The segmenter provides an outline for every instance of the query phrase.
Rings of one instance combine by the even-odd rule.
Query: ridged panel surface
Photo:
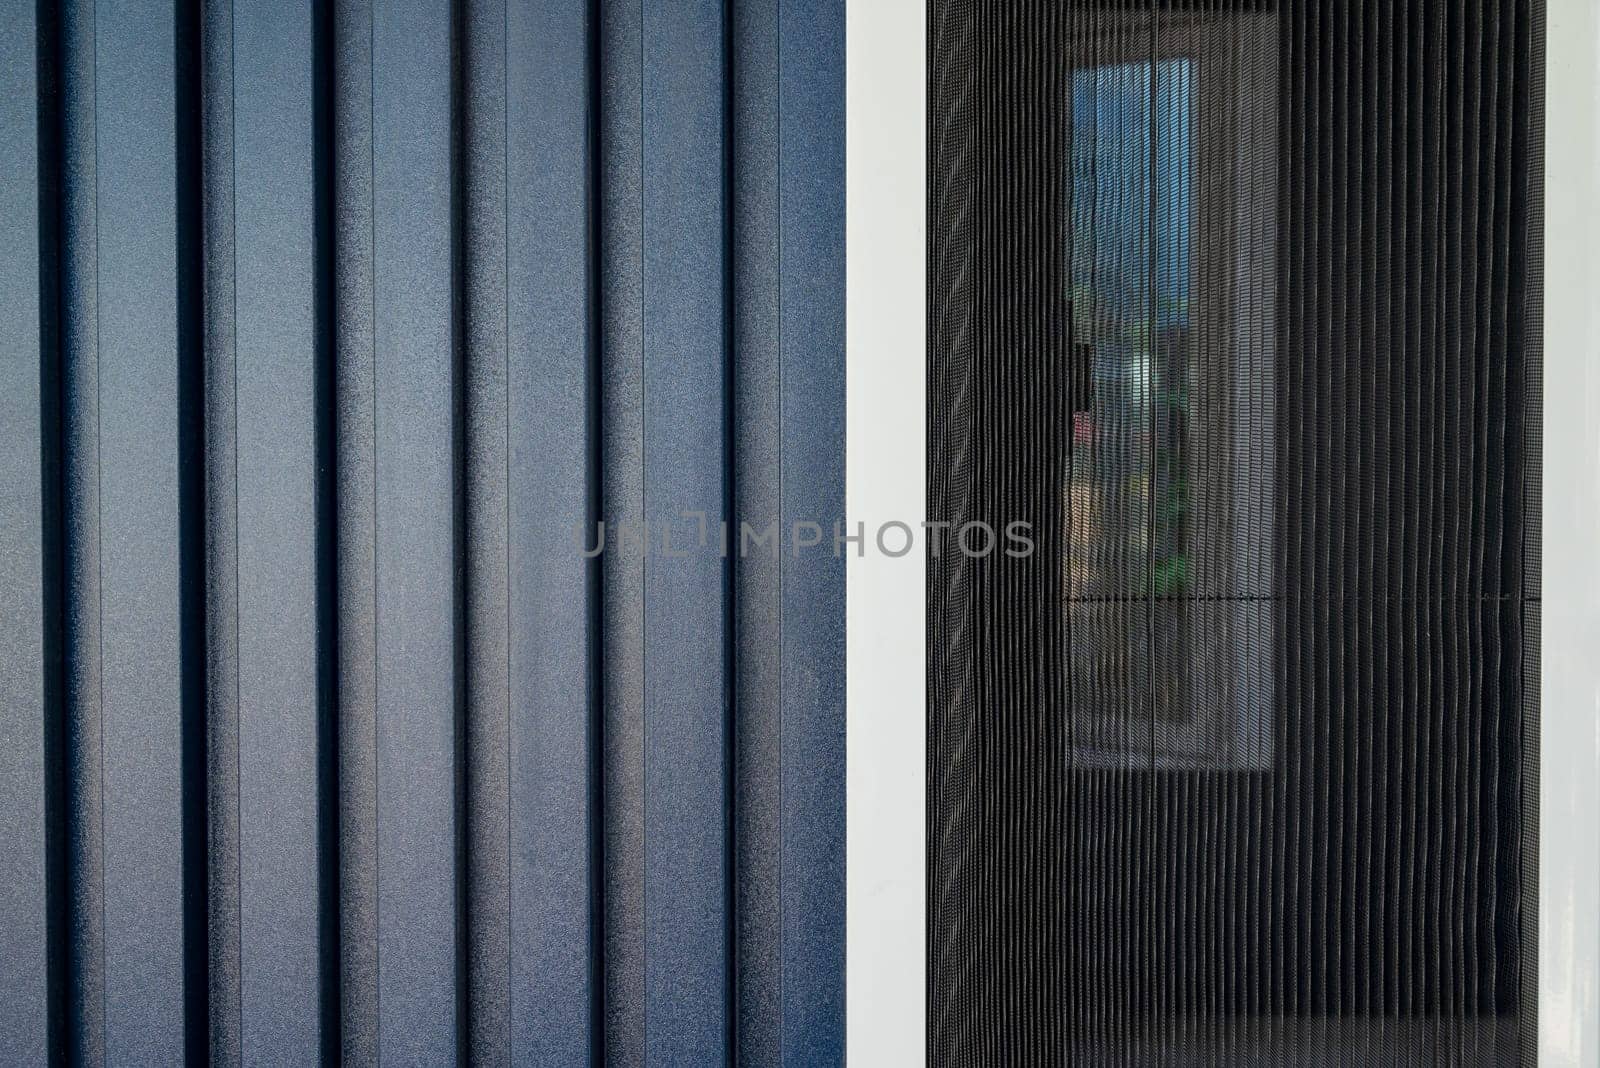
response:
[[[663,3],[652,0],[289,0],[41,0],[3,5],[5,201],[14,222],[0,257],[4,308],[0,669],[0,829],[7,857],[0,931],[0,1058],[9,1063],[806,1064],[843,1061],[843,560],[829,553],[739,557],[739,525],[843,520],[843,4],[835,0]]]

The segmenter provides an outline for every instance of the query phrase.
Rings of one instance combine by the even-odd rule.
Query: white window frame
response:
[[[846,510],[851,528],[863,521],[869,532],[892,520],[916,527],[926,515],[926,0],[849,0],[847,11],[846,252]],[[914,551],[898,558],[872,551],[847,554],[847,911],[846,1046],[848,1063],[866,1066],[921,1066],[926,1061],[926,776],[925,561],[920,538]]]
[[[1553,1066],[1600,1064],[1600,214],[1594,209],[1600,190],[1600,108],[1600,7],[1591,0],[1547,0],[1546,23],[1542,566],[1539,793],[1538,1021],[1539,1064]]]

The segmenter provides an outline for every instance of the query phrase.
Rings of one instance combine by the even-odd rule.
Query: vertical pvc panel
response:
[[[781,6],[779,33],[779,152],[782,507],[785,530],[804,520],[824,525],[844,519],[844,16],[842,0],[789,0]],[[835,552],[813,551],[807,558],[785,553],[782,586],[781,838],[782,1054],[786,1066],[842,1062],[844,1039],[844,688],[845,620],[843,547],[835,541]],[[870,551],[896,552],[910,535],[892,532]]]
[[[0,337],[0,426],[6,430],[0,445],[0,526],[7,548],[0,556],[0,859],[0,999],[5,1006],[4,1026],[0,1026],[0,1061],[13,1064],[40,1063],[45,1059],[47,1027],[45,757],[46,693],[45,540],[44,481],[45,433],[43,399],[46,367],[53,362],[43,348],[46,338],[41,303],[40,193],[44,174],[37,117],[38,29],[33,5],[10,4],[0,22],[0,152],[8,161],[0,181],[0,207],[12,230],[0,250],[0,303],[5,309]]]
[[[725,516],[724,305],[724,20],[720,3],[686,4],[646,3],[644,22],[643,162],[645,515],[652,535],[645,566],[645,997],[647,1056],[652,1063],[707,1063],[722,1059],[728,1024],[727,784],[726,571],[715,536]],[[702,546],[697,516],[704,514],[710,539]]]
[[[312,3],[240,0],[233,12],[234,215],[237,532],[238,777],[241,1043],[244,1062],[283,1058],[305,1063],[315,1060],[319,1046],[316,470],[316,317]]]
[[[184,1051],[183,800],[179,482],[179,338],[176,63],[175,9],[104,2],[95,11],[98,335],[100,610],[104,902],[105,1056],[109,1063],[177,1063]]]
[[[384,1061],[443,1063],[456,1054],[456,779],[454,313],[452,282],[452,27],[449,7],[418,1],[376,5],[373,14],[373,143],[376,466],[376,701],[379,1057]]]
[[[573,534],[585,526],[591,539],[589,475],[592,455],[588,62],[590,32],[583,5],[545,0],[510,0],[507,11],[507,73],[507,355],[509,488],[511,960],[510,983],[512,1049],[519,1063],[584,1065],[591,1061],[591,828],[592,604],[591,564],[578,551]]]

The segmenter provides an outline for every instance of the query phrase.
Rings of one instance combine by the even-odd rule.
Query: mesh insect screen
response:
[[[929,1038],[932,1064],[1531,1064],[1537,697],[1542,6],[1537,0],[1311,0],[1118,3],[1105,0],[931,0],[929,10],[929,517],[938,522],[1032,525],[1032,554],[929,551]]]

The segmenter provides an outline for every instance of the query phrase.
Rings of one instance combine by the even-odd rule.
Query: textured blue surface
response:
[[[450,8],[424,0],[375,4],[372,27],[373,259],[375,356],[376,560],[377,1020],[379,1058],[400,1063],[444,1063],[456,1054],[456,689],[454,471],[455,308],[452,287],[452,22]]]
[[[726,569],[717,553],[697,549],[698,522],[683,513],[703,513],[715,531],[725,516],[723,146],[723,19],[719,3],[691,3],[648,3],[644,17],[643,216],[644,415],[645,517],[652,530],[670,534],[683,556],[670,557],[657,536],[645,567],[645,1016],[647,1059],[653,1064],[708,1063],[722,1058],[728,1029],[727,776]]]
[[[39,39],[34,6],[12,3],[0,19],[0,158],[0,209],[11,230],[0,248],[0,305],[6,309],[0,331],[0,426],[6,429],[0,445],[0,527],[6,541],[0,556],[0,859],[0,996],[4,1025],[0,1027],[0,1063],[38,1064],[44,1061],[49,1016],[47,1002],[45,762],[46,668],[44,473],[45,442],[42,401],[47,389],[44,322],[41,306],[42,278],[52,281],[40,259],[41,183],[48,180],[41,158],[35,108]]]
[[[601,516],[609,532],[617,533],[627,524],[637,530],[644,521],[645,485],[643,350],[643,137],[642,2],[600,4],[597,144],[597,204],[599,395],[599,492]],[[603,1039],[605,1055],[622,1063],[642,1063],[645,1055],[645,945],[644,656],[645,563],[640,554],[620,551],[619,544],[601,558],[601,601],[602,875]]]
[[[68,814],[69,965],[74,975],[65,992],[69,1049],[87,1059],[102,1060],[105,1049],[104,867],[101,846],[104,833],[100,581],[99,381],[97,291],[95,18],[92,3],[66,4],[61,13],[61,166],[60,345],[63,388],[63,482],[65,718]]]
[[[826,1063],[842,1059],[843,565],[827,551],[730,561],[718,552],[720,522],[833,521],[843,511],[842,6],[712,2],[210,0],[161,6],[74,0],[8,37],[5,194],[21,235],[0,258],[0,282],[17,325],[6,340],[4,594],[6,776],[0,810],[9,849],[0,1060],[30,1062],[51,1042],[68,1061],[575,1064]],[[573,529],[603,517],[609,544],[598,560],[578,554]]]
[[[733,353],[735,513],[757,529],[776,518],[785,533],[797,522],[816,522],[826,530],[824,545],[801,556],[753,552],[735,562],[737,655],[735,718],[739,1056],[754,1063],[829,1064],[843,1060],[844,926],[844,563],[830,552],[832,522],[844,517],[843,174],[843,9],[840,3],[741,3],[734,15],[733,227],[734,345]]]
[[[782,507],[786,523],[802,517],[844,517],[845,394],[844,341],[844,13],[842,0],[783,0],[780,17],[779,150]],[[845,742],[845,578],[843,558],[819,555],[799,560],[786,558],[782,587],[781,858],[782,1062],[787,1065],[842,1063],[844,1054]]]
[[[751,0],[732,9],[730,49],[733,109],[731,117],[731,345],[733,514],[757,530],[780,518],[781,465],[779,166],[779,0]],[[736,1052],[739,1063],[775,1064],[780,1060],[782,1015],[780,795],[782,702],[781,673],[783,622],[779,555],[760,551],[734,556],[734,686],[733,721],[736,1014]]]
[[[177,1063],[184,1049],[184,984],[180,633],[177,201],[174,9],[102,2],[95,9],[95,91],[99,419],[100,644],[104,898],[104,1035],[106,1060],[118,1064]]]
[[[589,265],[588,38],[583,4],[512,0],[507,7],[506,131],[507,337],[510,661],[509,801],[510,807],[510,1047],[516,1060],[551,1065],[590,1063],[592,1029],[591,902],[592,780],[592,567],[573,547],[572,531],[589,517],[592,422],[589,415],[593,372]]]
[[[241,1054],[246,1061],[282,1059],[310,1063],[319,1050],[318,750],[315,397],[317,345],[314,238],[313,13],[311,0],[239,0],[233,11],[234,354],[236,510],[238,852]]]

